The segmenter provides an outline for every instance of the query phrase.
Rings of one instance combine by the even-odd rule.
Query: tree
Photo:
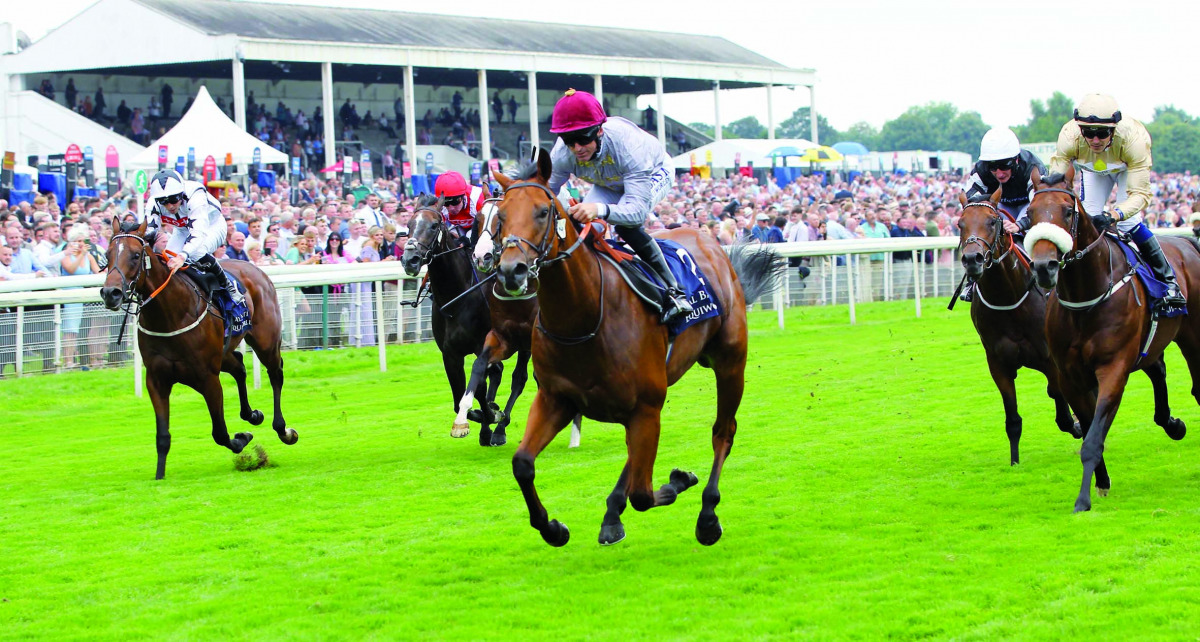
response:
[[[762,139],[767,138],[767,129],[753,116],[747,116],[747,117],[734,121],[723,128],[723,134],[725,138]]]
[[[857,142],[863,145],[869,150],[875,150],[879,148],[880,132],[866,121],[860,121],[853,124],[846,130],[840,134],[840,140]]]
[[[791,116],[780,124],[776,129],[776,138],[783,138],[812,140],[811,131],[810,107],[802,107],[795,110]],[[843,139],[835,128],[830,125],[822,113],[817,113],[819,140],[820,144],[828,146]]]
[[[1180,109],[1170,106],[1160,106],[1155,109],[1154,120],[1145,124],[1152,138],[1153,163],[1155,171],[1163,173],[1190,171],[1197,172],[1200,168],[1200,121]]]
[[[1056,91],[1045,103],[1035,99],[1030,101],[1031,117],[1026,125],[1015,127],[1014,131],[1021,142],[1025,144],[1052,142],[1056,142],[1062,126],[1074,117],[1074,105],[1072,100],[1064,93]]]
[[[687,126],[711,138],[715,138],[715,128],[712,124],[699,122],[691,122]]]
[[[976,112],[972,111],[958,114],[950,123],[947,129],[943,130],[943,139],[939,150],[949,150],[965,152],[974,156],[978,154],[980,141],[989,128],[982,120],[981,116]]]

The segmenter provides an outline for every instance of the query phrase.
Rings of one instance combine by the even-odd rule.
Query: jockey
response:
[[[201,183],[184,179],[176,170],[164,170],[154,174],[150,184],[150,197],[153,204],[148,216],[147,230],[159,230],[165,224],[174,229],[164,251],[168,258],[167,265],[172,271],[188,263],[202,272],[213,273],[221,277],[232,301],[239,304],[245,300],[234,283],[222,270],[212,253],[225,244],[227,228],[219,203]]]
[[[1009,234],[1027,230],[1029,226],[1025,212],[1030,202],[1030,196],[1033,191],[1032,170],[1036,167],[1043,177],[1047,174],[1046,168],[1039,158],[1030,151],[1021,149],[1016,135],[1010,129],[998,127],[988,131],[981,140],[979,160],[966,184],[966,195],[969,201],[988,197],[998,189],[1002,190],[999,208],[1009,214],[1013,221],[1023,221],[1022,226],[1006,220],[1005,227]]]
[[[987,197],[998,189],[1002,190],[999,208],[1011,217],[1003,220],[1004,229],[1011,234],[1027,231],[1030,225],[1026,212],[1033,189],[1031,174],[1035,167],[1043,177],[1047,173],[1046,168],[1038,157],[1028,150],[1021,150],[1017,136],[1010,129],[998,127],[988,131],[981,141],[979,159],[965,185],[965,195],[969,201]],[[974,282],[968,284],[959,298],[964,301],[972,302]]]
[[[673,164],[662,143],[627,119],[607,116],[601,104],[592,94],[571,89],[554,106],[550,131],[560,135],[551,152],[553,170],[549,182],[550,190],[557,193],[571,174],[593,185],[582,203],[572,205],[568,211],[574,220],[586,224],[597,218],[606,220],[614,227],[616,234],[659,274],[668,289],[668,306],[663,315],[663,323],[693,310],[671,272],[660,247],[643,228],[654,206],[666,196],[673,186]]]
[[[489,195],[487,191],[481,187],[468,185],[464,177],[458,172],[450,171],[439,176],[435,184],[435,196],[443,199],[443,218],[449,230],[460,239],[464,239],[473,244],[475,240],[471,235],[476,219]]]
[[[1115,222],[1117,229],[1131,237],[1157,278],[1169,286],[1163,301],[1167,306],[1180,307],[1187,304],[1176,282],[1176,277],[1155,236],[1142,222],[1142,211],[1151,199],[1149,179],[1152,164],[1150,135],[1142,123],[1130,118],[1123,118],[1115,98],[1100,94],[1089,94],[1074,109],[1074,118],[1062,127],[1057,143],[1057,150],[1050,160],[1050,172],[1065,172],[1071,162],[1082,174],[1082,185],[1079,196],[1085,211],[1093,214],[1092,219],[1100,231]],[[1106,211],[1105,206],[1114,186],[1117,190],[1117,205]]]

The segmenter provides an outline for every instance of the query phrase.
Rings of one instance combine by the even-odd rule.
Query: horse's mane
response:
[[[124,221],[120,223],[120,233],[131,233],[137,230],[140,226],[139,222],[133,221]]]
[[[436,195],[431,194],[423,193],[418,195],[416,205],[423,208],[435,208],[439,199]]]
[[[506,172],[512,179],[520,181],[531,180],[539,176],[539,165],[535,162],[524,162],[514,171],[510,173]]]
[[[968,197],[968,205],[978,204],[990,200],[990,196],[987,194],[976,194]]]

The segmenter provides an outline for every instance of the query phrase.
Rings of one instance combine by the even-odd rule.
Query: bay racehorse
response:
[[[442,355],[444,369],[451,389],[453,409],[457,412],[466,389],[464,358],[480,354],[491,327],[488,296],[483,289],[468,290],[479,281],[470,258],[469,248],[462,246],[453,238],[442,216],[443,199],[423,194],[418,200],[410,225],[411,233],[401,259],[404,270],[411,276],[417,275],[422,266],[426,266],[433,307],[431,322],[434,338]],[[481,377],[472,381],[475,387],[473,396],[482,400],[480,445],[493,445],[493,433],[488,426],[497,420],[492,404],[503,368],[503,363],[495,363],[486,368],[490,384]],[[455,439],[469,435],[469,423],[454,424],[451,434]],[[503,444],[504,433],[501,429],[499,440]]]
[[[238,387],[241,418],[254,426],[263,423],[263,412],[250,408],[242,353],[236,350],[243,339],[255,351],[268,373],[274,396],[273,427],[284,444],[296,444],[299,435],[286,425],[281,409],[281,392],[284,380],[281,350],[281,316],[274,286],[266,275],[252,264],[225,259],[220,266],[238,277],[246,288],[246,301],[251,313],[252,330],[225,341],[222,313],[196,283],[169,270],[163,258],[153,253],[154,233],[147,237],[146,225],[122,227],[114,217],[114,232],[107,254],[109,271],[100,295],[107,308],[114,311],[124,306],[136,315],[136,331],[140,333],[138,345],[146,370],[146,384],[156,416],[157,479],[164,479],[167,454],[170,449],[169,400],[174,385],[179,382],[201,393],[210,413],[213,441],[237,454],[254,438],[250,432],[238,432],[231,439],[225,423],[220,372],[231,373]]]
[[[1080,454],[1083,467],[1082,484],[1074,506],[1075,512],[1091,509],[1090,486],[1095,473],[1098,494],[1107,495],[1112,485],[1103,459],[1104,441],[1117,413],[1129,375],[1137,369],[1145,371],[1153,384],[1155,401],[1154,421],[1173,439],[1183,439],[1187,429],[1182,421],[1170,415],[1163,350],[1171,341],[1176,342],[1188,364],[1193,383],[1192,394],[1200,401],[1200,292],[1200,250],[1191,239],[1161,237],[1161,245],[1176,274],[1192,314],[1158,319],[1154,316],[1144,288],[1115,239],[1098,231],[1073,190],[1074,167],[1063,176],[1043,177],[1033,172],[1035,192],[1027,212],[1033,225],[1024,242],[1030,251],[1038,284],[1053,291],[1047,306],[1046,331],[1050,352],[1059,369],[1062,391],[1085,430]]]
[[[567,526],[549,518],[534,485],[536,457],[577,412],[595,420],[622,424],[626,429],[627,462],[606,502],[599,538],[601,544],[613,544],[625,537],[620,517],[628,502],[639,512],[673,503],[677,495],[699,482],[694,474],[675,469],[657,492],[653,487],[653,473],[660,432],[660,417],[668,388],[696,363],[712,369],[716,377],[717,409],[711,435],[714,458],[696,528],[696,537],[702,545],[716,544],[723,532],[715,509],[721,498],[718,485],[723,465],[731,450],[737,428],[736,413],[743,394],[747,349],[746,302],[775,286],[787,263],[769,250],[757,252],[740,245],[730,256],[711,238],[683,228],[663,234],[687,248],[718,300],[721,313],[685,329],[672,341],[657,315],[626,286],[614,267],[602,261],[591,248],[582,245],[561,204],[547,186],[551,170],[550,155],[541,150],[536,161],[514,179],[494,173],[505,192],[499,207],[498,281],[508,295],[521,295],[535,283],[540,310],[532,340],[532,359],[539,384],[522,440],[513,458],[513,472],[523,494],[532,525],[549,545],[562,546],[570,540]]]
[[[971,309],[971,317],[984,348],[990,374],[1001,395],[1005,416],[1005,428],[1010,446],[1010,465],[1018,464],[1023,420],[1018,411],[1015,381],[1019,368],[1030,368],[1047,376],[1047,395],[1054,400],[1056,411],[1055,421],[1060,430],[1079,438],[1082,433],[1059,389],[1057,369],[1049,354],[1045,333],[1046,294],[1034,282],[1031,266],[1003,225],[1006,214],[997,207],[1002,191],[997,189],[990,199],[970,202],[960,193],[960,202],[963,208],[959,223],[961,260],[968,278],[976,284]]]

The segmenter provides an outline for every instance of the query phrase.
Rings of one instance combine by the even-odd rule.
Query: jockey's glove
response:
[[[1102,232],[1119,220],[1122,220],[1119,218],[1115,218],[1107,212],[1102,212],[1091,217],[1093,224],[1098,231]],[[1120,215],[1118,209],[1118,217]]]

